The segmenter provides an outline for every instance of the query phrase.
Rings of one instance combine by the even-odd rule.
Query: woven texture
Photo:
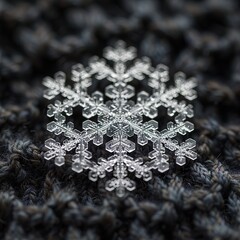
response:
[[[14,240],[19,239],[78,239],[95,240],[106,239],[121,240],[136,239],[140,240],[187,239],[239,239],[240,233],[240,56],[240,7],[238,1],[215,0],[197,1],[170,0],[162,1],[146,0],[104,1],[82,0],[63,0],[15,1],[3,0],[0,19],[3,23],[1,30],[0,126],[0,239]],[[153,179],[148,182],[137,180],[137,189],[122,199],[104,190],[104,179],[94,183],[88,180],[87,172],[79,174],[72,172],[69,161],[62,167],[56,167],[52,161],[45,161],[43,157],[44,141],[51,136],[46,130],[46,111],[47,101],[43,99],[42,78],[47,75],[51,76],[57,71],[70,72],[71,65],[81,61],[85,66],[92,55],[101,55],[103,48],[120,39],[137,48],[140,56],[148,56],[155,65],[159,63],[167,64],[173,73],[180,70],[191,76],[196,76],[199,82],[198,91],[198,98],[195,102],[195,122],[196,130],[191,136],[197,140],[198,159],[194,162],[189,161],[183,168],[171,163],[169,172],[163,174],[155,173]],[[103,148],[96,148],[92,150],[94,157],[106,154]],[[104,90],[105,84],[95,83],[92,90]],[[81,116],[75,116],[75,121],[82,121]],[[160,115],[159,123],[165,117]]]

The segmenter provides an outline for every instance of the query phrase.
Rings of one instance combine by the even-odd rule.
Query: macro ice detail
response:
[[[175,85],[168,87],[169,75],[167,66],[160,64],[156,67],[152,67],[149,58],[136,59],[136,50],[132,47],[126,47],[124,42],[120,41],[113,47],[107,47],[104,52],[104,59],[94,58],[90,61],[89,65],[86,69],[80,64],[73,66],[71,74],[72,86],[66,85],[66,75],[62,72],[55,73],[54,78],[46,77],[42,83],[48,88],[44,93],[44,97],[51,100],[60,95],[64,100],[56,100],[48,106],[47,116],[55,119],[47,124],[47,130],[57,135],[63,134],[65,140],[61,143],[51,138],[45,141],[46,152],[44,156],[46,160],[54,159],[56,165],[60,166],[65,163],[65,157],[68,152],[72,153],[72,170],[80,174],[84,170],[89,170],[89,179],[96,182],[98,178],[104,178],[108,172],[114,176],[106,182],[106,190],[110,191],[115,190],[118,196],[124,196],[126,190],[131,191],[136,188],[135,182],[128,177],[129,173],[133,172],[137,178],[142,178],[146,181],[152,179],[152,170],[157,170],[162,173],[169,169],[169,160],[170,152],[174,152],[176,164],[183,166],[186,162],[186,158],[194,160],[198,157],[194,149],[196,142],[190,138],[180,144],[176,139],[177,134],[183,135],[194,130],[194,125],[186,119],[194,117],[193,106],[185,101],[179,101],[179,96],[190,101],[196,98],[195,88],[197,83],[195,78],[186,79],[186,75],[181,72],[175,74],[174,79]],[[97,147],[104,144],[104,139],[112,138],[105,143],[105,150],[112,154],[107,158],[93,159],[91,153],[88,149],[88,145],[91,141]],[[82,116],[87,119],[82,124],[82,131],[75,129],[72,122],[67,121],[67,117],[73,115],[73,109],[79,106],[82,107]],[[152,143],[152,150],[148,155],[148,160],[139,157],[135,159],[128,153],[135,151],[136,144],[143,146],[150,142]],[[168,123],[166,128],[160,131],[158,121],[152,120],[158,116],[158,111],[162,108],[166,108],[169,116],[173,117],[174,121]],[[138,92],[136,102],[130,99],[135,96],[135,88],[128,84],[133,80],[145,81],[152,90],[151,95],[145,91]],[[95,79],[100,80],[107,80],[112,83],[105,88],[105,97],[100,91],[95,91],[90,95],[87,90]],[[96,123],[89,119],[97,115]],[[135,143],[132,139],[134,135],[138,137]],[[110,99],[105,102],[103,98]]]

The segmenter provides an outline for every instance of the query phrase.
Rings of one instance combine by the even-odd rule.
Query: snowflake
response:
[[[137,178],[143,178],[146,182],[152,178],[152,170],[156,169],[161,173],[169,170],[169,157],[165,150],[174,152],[176,157],[176,163],[181,166],[186,163],[186,157],[194,161],[198,155],[192,150],[196,145],[195,140],[190,138],[180,144],[175,138],[177,134],[183,135],[194,130],[194,125],[185,119],[193,117],[193,106],[183,101],[176,101],[180,95],[188,100],[196,99],[196,92],[193,88],[197,85],[195,78],[187,79],[182,72],[176,73],[174,79],[176,85],[167,88],[166,84],[169,80],[168,68],[161,64],[153,68],[148,58],[136,59],[136,50],[132,47],[126,47],[124,42],[120,41],[115,46],[106,48],[104,52],[105,60],[96,57],[89,63],[89,67],[84,68],[80,63],[72,67],[72,79],[74,83],[72,87],[65,85],[66,75],[62,72],[55,73],[54,79],[46,77],[42,83],[48,88],[44,93],[44,97],[50,100],[60,95],[64,98],[62,102],[58,100],[48,106],[47,117],[54,117],[54,121],[47,124],[47,130],[57,135],[63,134],[65,139],[62,143],[58,142],[51,138],[45,141],[45,145],[47,149],[44,156],[46,160],[55,159],[55,164],[61,167],[65,162],[66,152],[74,151],[72,158],[72,170],[79,173],[85,169],[89,169],[89,179],[95,181],[99,178],[104,178],[107,172],[113,172],[113,178],[106,182],[106,190],[110,191],[115,190],[118,196],[123,196],[126,190],[131,191],[135,189],[135,182],[128,177],[128,172],[134,172]],[[95,146],[102,145],[105,135],[112,139],[105,144],[105,149],[113,155],[109,157],[91,161],[92,155],[88,150],[88,143],[92,141]],[[66,116],[73,115],[73,107],[82,106],[82,115],[87,119],[97,116],[97,123],[86,119],[82,124],[82,131],[75,129],[73,122],[66,122]],[[135,159],[128,154],[135,150],[135,143],[131,140],[133,135],[137,135],[137,144],[144,146],[150,141],[153,149],[148,155],[148,162],[140,158]],[[87,90],[94,78],[99,80],[106,79],[112,83],[106,87],[105,94],[110,100],[105,103],[103,93],[96,91],[90,95]],[[174,121],[167,123],[167,128],[161,131],[158,130],[158,122],[152,119],[157,117],[159,107],[165,107],[169,116],[175,116]],[[129,99],[135,96],[135,88],[128,83],[135,79],[140,81],[147,80],[148,85],[153,89],[151,95],[144,91],[138,93],[136,103]],[[148,117],[150,121],[143,121],[143,116]],[[106,60],[110,61],[114,67],[109,66]]]

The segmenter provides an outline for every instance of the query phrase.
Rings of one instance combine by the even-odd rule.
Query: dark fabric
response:
[[[238,0],[216,0],[194,1],[172,0],[159,1],[155,0],[96,1],[90,0],[59,0],[19,1],[1,0],[1,31],[0,125],[0,239],[90,239],[95,240],[104,239],[148,239],[152,240],[169,239],[240,239],[240,84],[240,9]],[[68,73],[72,64],[80,62],[86,65],[92,55],[101,55],[104,47],[112,44],[120,38],[138,49],[140,56],[146,55],[151,58],[153,64],[162,63],[167,64],[172,72],[183,71],[189,76],[196,76],[199,82],[198,91],[198,99],[194,101],[196,115],[193,120],[196,126],[195,132],[191,136],[197,140],[198,159],[194,162],[188,161],[185,167],[179,167],[171,163],[169,171],[163,174],[155,172],[152,180],[148,182],[137,180],[137,189],[122,199],[104,190],[105,178],[94,183],[88,180],[87,172],[78,175],[72,171],[69,162],[62,167],[55,166],[53,161],[47,162],[43,159],[44,141],[51,135],[46,130],[46,125],[49,120],[45,115],[48,102],[42,98],[43,89],[42,78],[60,70]],[[94,148],[93,153],[104,156],[105,152],[103,148]],[[103,90],[104,86],[98,83],[97,89]],[[82,116],[75,116],[75,120],[79,120]]]

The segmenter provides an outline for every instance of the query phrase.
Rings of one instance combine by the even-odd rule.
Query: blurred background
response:
[[[167,0],[163,1],[151,0],[98,0],[32,0],[26,1],[1,0],[0,75],[0,239],[152,239],[239,239],[240,233],[240,2],[236,0]],[[173,73],[180,70],[198,79],[198,98],[195,102],[195,122],[196,130],[193,136],[197,141],[198,160],[180,168],[172,166],[170,171],[162,175],[157,175],[149,182],[138,181],[137,189],[124,199],[119,199],[103,190],[104,183],[100,181],[95,183],[88,181],[87,173],[78,175],[72,172],[68,165],[61,168],[56,167],[52,162],[45,162],[42,156],[44,140],[51,135],[45,130],[48,120],[45,116],[48,102],[42,98],[43,91],[42,80],[44,76],[52,76],[57,71],[70,72],[72,64],[82,63],[86,66],[90,58],[94,55],[102,56],[103,47],[114,44],[119,39],[123,40],[129,45],[137,48],[139,57],[148,55],[154,66],[160,63],[168,65]],[[103,90],[103,85],[94,87]],[[97,154],[104,154],[100,148]]]

